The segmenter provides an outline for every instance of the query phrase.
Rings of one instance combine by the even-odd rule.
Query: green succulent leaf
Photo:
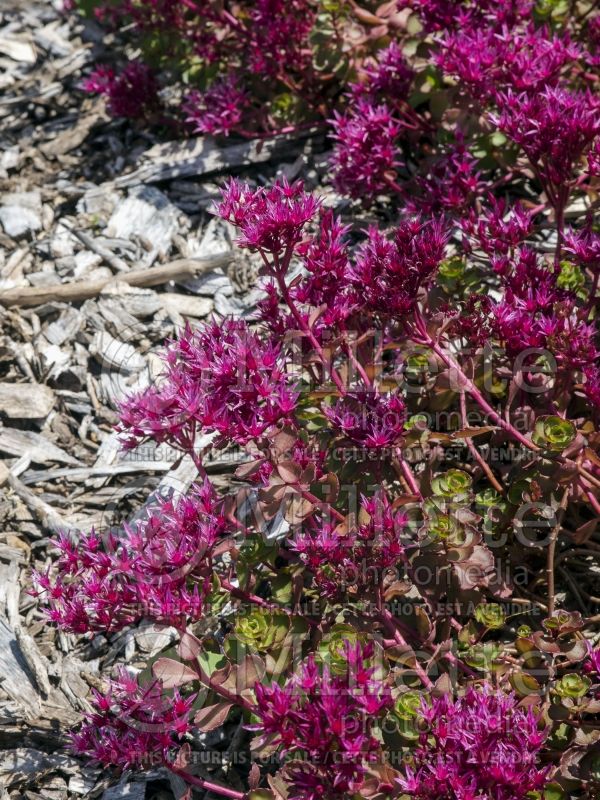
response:
[[[536,421],[534,431],[532,435],[532,441],[537,445],[551,452],[561,453],[575,439],[577,432],[574,424],[570,421],[557,416],[549,415],[540,418]]]
[[[504,610],[500,604],[494,603],[485,603],[477,606],[474,613],[475,619],[480,623],[493,630],[502,628],[505,625],[506,617]]]
[[[566,698],[577,699],[583,697],[587,692],[591,685],[591,680],[585,676],[582,676],[576,673],[569,673],[561,678],[555,685],[554,690],[559,697]]]
[[[454,498],[466,495],[471,491],[472,483],[471,475],[459,469],[451,469],[437,476],[432,479],[432,490],[435,495],[451,498]]]
[[[281,613],[254,609],[239,616],[236,620],[234,629],[235,637],[249,648],[259,652],[276,651],[281,647],[290,629],[290,619],[288,615]]]

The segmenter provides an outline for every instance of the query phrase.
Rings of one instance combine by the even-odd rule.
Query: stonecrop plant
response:
[[[262,105],[259,75],[329,121],[332,147],[330,179],[357,215],[368,213],[370,224],[351,226],[302,182],[254,185],[231,179],[213,212],[237,228],[238,244],[262,262],[263,301],[251,320],[215,319],[167,343],[160,380],[122,403],[119,428],[124,448],[133,449],[151,440],[172,447],[194,462],[198,479],[188,494],[156,500],[121,530],[60,538],[58,563],[35,579],[51,620],[70,633],[111,636],[144,620],[177,629],[177,643],[138,674],[123,669],[92,701],[93,709],[73,736],[74,751],[115,770],[162,765],[196,789],[237,800],[560,800],[600,797],[600,664],[598,598],[589,590],[600,550],[600,381],[598,332],[600,139],[600,11],[593,2],[414,0],[360,6],[356,2],[121,0],[102,9],[112,23],[126,19],[150,38],[161,24],[166,48],[172,34],[208,84],[187,99],[187,113],[199,132],[245,134],[275,128],[277,95]],[[247,737],[236,740],[237,756],[207,771],[197,735],[236,720]],[[126,76],[104,71],[93,79],[116,113],[131,117],[130,87],[155,85],[132,63]],[[215,488],[204,466],[208,434],[212,445],[237,462],[235,489]],[[317,52],[335,40],[345,66],[323,67]],[[152,99],[136,88],[137,100],[150,109]]]

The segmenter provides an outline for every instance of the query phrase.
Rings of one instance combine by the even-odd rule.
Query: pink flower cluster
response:
[[[466,235],[462,242],[463,249],[468,253],[472,252],[474,247],[480,250],[487,256],[496,259],[508,256],[533,233],[533,214],[525,209],[521,204],[517,203],[511,206],[503,199],[497,199],[490,195],[487,199],[487,204],[480,209],[470,209],[468,214],[460,221],[460,227]]]
[[[555,208],[559,205],[558,195],[565,191],[573,177],[573,170],[575,166],[600,133],[600,100],[590,92],[575,92],[548,86],[539,92],[525,93],[516,93],[511,90],[497,95],[496,99],[501,113],[491,116],[494,123],[521,147],[534,169]],[[562,200],[563,207],[566,200]]]
[[[364,311],[382,315],[386,317],[403,315],[415,307],[419,290],[427,285],[444,257],[447,237],[442,223],[438,221],[426,221],[416,218],[402,220],[394,231],[391,240],[375,227],[369,228],[367,240],[358,248],[354,263],[349,270],[349,279],[360,297]]]
[[[400,8],[411,7],[419,16],[428,33],[457,28],[464,29],[480,25],[490,25],[501,29],[505,26],[513,26],[518,22],[529,18],[534,4],[533,0],[480,0],[476,3],[466,3],[462,0],[398,0]]]
[[[333,177],[337,190],[354,198],[361,198],[371,202],[380,194],[389,192],[401,163],[397,142],[402,126],[388,105],[384,103],[373,105],[367,100],[359,99],[351,111],[343,114],[337,112],[331,121],[334,129],[332,137],[336,143],[331,163]]]
[[[406,417],[404,400],[398,392],[381,393],[377,390],[364,389],[349,392],[332,406],[323,406],[323,412],[331,424],[333,431],[351,443],[370,449],[390,447],[399,443],[404,433],[404,424]]]
[[[365,766],[378,752],[380,745],[371,733],[376,717],[391,706],[390,690],[373,677],[374,668],[368,664],[374,653],[372,642],[363,646],[345,641],[341,654],[346,659],[347,671],[343,676],[332,675],[327,665],[320,669],[313,654],[309,656],[300,672],[280,687],[276,682],[269,686],[259,683],[255,685],[258,723],[250,727],[281,748],[282,755],[291,757],[305,753],[309,758],[289,762],[285,770],[291,786],[290,800],[322,800],[326,798],[344,798],[358,790],[365,775]]]
[[[251,330],[245,322],[226,319],[205,324],[193,331],[188,327],[167,349],[164,355],[165,375],[159,386],[152,386],[142,392],[128,397],[121,407],[120,431],[124,434],[124,445],[132,449],[146,439],[169,443],[185,451],[193,451],[196,431],[216,432],[221,442],[230,441],[244,443],[262,434],[271,426],[288,418],[295,407],[297,395],[286,374],[281,346]]]
[[[424,164],[421,173],[416,175],[405,191],[405,208],[409,213],[434,215],[442,212],[449,216],[461,216],[470,208],[481,189],[482,184],[477,166],[477,159],[469,152],[461,133],[457,130],[455,143]]]
[[[193,89],[186,97],[183,109],[186,114],[186,121],[196,133],[216,135],[227,135],[240,126],[243,120],[248,100],[248,94],[240,88],[238,79],[232,75],[214,82],[204,93]]]
[[[136,119],[144,117],[157,110],[159,103],[157,82],[152,70],[142,62],[132,61],[117,75],[111,68],[103,67],[97,67],[88,78],[83,81],[82,88],[87,92],[106,96],[108,110],[114,116]]]
[[[469,26],[452,31],[441,38],[439,51],[435,57],[436,63],[444,72],[457,78],[461,88],[467,89],[470,95],[479,100],[486,102],[494,99],[499,91],[508,90],[536,93],[548,86],[555,85],[564,66],[578,58],[579,50],[567,37],[550,36],[545,29],[529,25],[522,31],[507,28],[498,30],[488,26]]]
[[[503,296],[498,301],[487,297],[471,298],[478,307],[471,306],[471,313],[462,315],[456,322],[456,330],[480,345],[495,338],[505,346],[509,355],[516,356],[528,348],[542,348],[548,350],[556,360],[560,369],[567,371],[585,367],[594,363],[599,354],[596,344],[597,330],[595,324],[583,321],[578,314],[578,305],[572,293],[557,286],[558,273],[539,261],[535,251],[527,247],[518,247],[513,255],[491,255],[492,265],[500,277]],[[500,244],[505,251],[506,240]]]
[[[269,253],[279,258],[290,254],[302,239],[304,227],[316,214],[319,204],[315,196],[304,191],[303,183],[299,181],[291,185],[285,181],[275,183],[269,188],[252,189],[236,180],[232,179],[222,191],[223,200],[215,209],[220,216],[235,225],[240,231],[238,242],[239,246]]]
[[[297,552],[312,574],[319,591],[329,598],[347,597],[349,592],[354,595],[364,596],[364,592],[375,586],[378,579],[388,569],[393,568],[403,559],[404,549],[401,540],[406,528],[407,518],[402,512],[393,510],[385,492],[379,492],[371,498],[362,497],[361,505],[362,513],[368,520],[349,530],[344,530],[332,523],[322,523],[314,530],[308,527],[297,534],[291,543],[292,549]]]
[[[248,23],[245,27],[246,42],[242,39],[244,50],[240,55],[257,76],[274,78],[292,72],[295,76],[311,70],[310,45],[309,37],[315,21],[316,11],[313,3],[308,0],[256,0],[249,4]]]
[[[456,699],[446,695],[422,703],[420,713],[426,725],[413,756],[413,765],[406,767],[404,778],[400,779],[401,788],[416,800],[474,800],[491,796],[496,800],[522,800],[531,792],[541,789],[546,782],[547,770],[538,768],[538,756],[546,736],[533,709],[519,708],[516,697],[495,691],[488,683],[480,687],[469,687],[464,694]]]
[[[145,618],[152,619],[161,624],[177,624],[188,618],[197,619],[202,615],[205,596],[209,590],[212,573],[212,549],[225,530],[225,522],[219,510],[219,501],[211,485],[207,482],[179,500],[162,500],[134,523],[125,524],[121,534],[109,533],[103,537],[93,532],[83,536],[75,544],[67,534],[61,535],[57,543],[61,553],[57,562],[58,576],[54,581],[49,573],[34,575],[39,592],[47,592],[48,616],[65,630],[77,633],[93,631],[112,632]]]
[[[79,731],[71,735],[71,747],[76,754],[84,755],[105,767],[116,766],[122,769],[138,769],[156,766],[171,760],[170,751],[180,743],[184,735],[191,729],[190,712],[196,696],[192,694],[184,698],[176,689],[171,697],[165,694],[160,683],[156,681],[148,685],[142,685],[123,668],[115,679],[111,681],[105,694],[93,689],[93,709],[87,716]]]
[[[374,102],[386,101],[397,103],[407,100],[415,74],[414,70],[409,66],[401,49],[397,43],[392,41],[388,46],[379,50],[376,58],[370,63],[365,64],[360,75],[360,82],[350,85],[350,93],[353,98],[366,98]]]
[[[394,187],[398,169],[403,165],[398,148],[398,138],[405,127],[415,127],[398,113],[407,110],[406,102],[414,75],[398,45],[393,42],[387,47],[380,50],[374,63],[367,64],[362,71],[361,82],[350,85],[348,90],[349,108],[343,112],[336,112],[330,121],[333,127],[334,152],[330,162],[334,183],[337,189],[353,198],[361,198],[367,203],[372,203],[379,194],[387,194]]]

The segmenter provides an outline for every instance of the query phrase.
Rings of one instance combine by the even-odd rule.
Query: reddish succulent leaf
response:
[[[195,660],[201,651],[202,649],[202,644],[200,640],[192,634],[186,631],[182,635],[179,643],[177,649],[179,656],[185,661]]]
[[[227,702],[220,702],[201,709],[195,714],[194,721],[199,730],[205,732],[209,732],[221,726],[225,721],[231,708],[235,704]]]
[[[303,470],[300,465],[292,461],[284,461],[277,464],[277,471],[283,480],[288,484],[294,485],[298,483]]]
[[[152,674],[158,680],[160,680],[165,688],[175,688],[198,680],[198,676],[196,672],[182,663],[173,659],[167,658],[159,658],[152,666]]]

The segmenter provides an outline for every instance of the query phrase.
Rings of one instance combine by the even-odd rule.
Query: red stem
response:
[[[234,800],[243,800],[246,795],[243,793],[203,779],[197,776],[192,775],[184,770],[177,767],[171,762],[164,760],[165,767],[188,783],[197,787]]]

